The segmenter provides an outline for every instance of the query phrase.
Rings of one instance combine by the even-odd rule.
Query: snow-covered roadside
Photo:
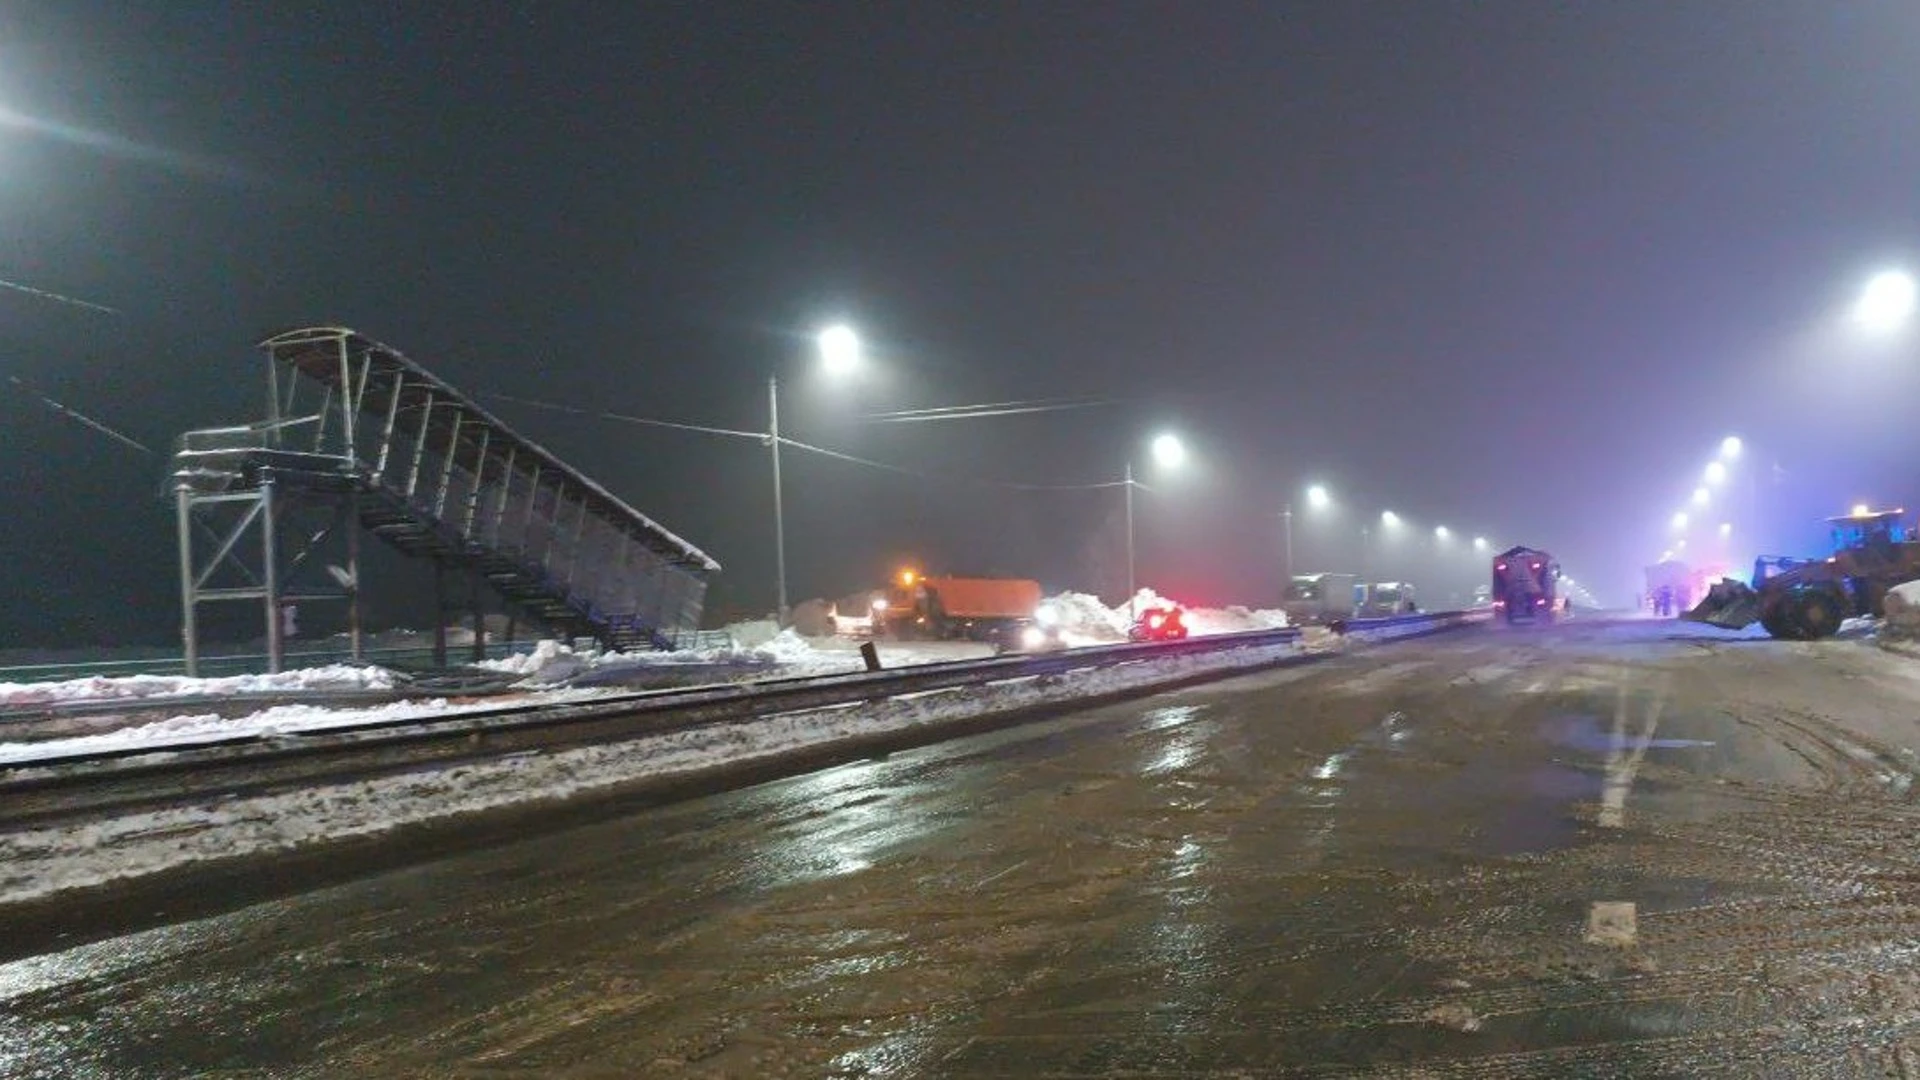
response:
[[[0,683],[0,707],[23,707],[83,701],[128,701],[182,697],[259,695],[305,691],[346,691],[391,690],[398,684],[393,672],[373,666],[330,665],[273,674],[247,675],[212,678],[142,675],[109,677],[95,676],[52,682]]]
[[[284,795],[239,797],[206,805],[118,816],[86,825],[26,830],[0,838],[0,903],[21,902],[212,860],[282,852],[324,841],[375,835],[405,826],[520,804],[544,803],[643,781],[692,777],[849,740],[923,728],[977,716],[1139,690],[1205,672],[1224,672],[1265,665],[1297,652],[1291,644],[1151,659],[1061,678],[1020,677],[992,685],[908,696],[856,706],[813,710],[602,746],[521,755],[446,769],[326,786]]]
[[[387,721],[419,719],[492,709],[529,701],[550,704],[589,700],[612,691],[571,690],[502,696],[458,702],[442,698],[412,700],[367,707],[335,708],[304,704],[274,706],[237,717],[208,713],[186,714],[94,734],[17,742],[0,742],[0,765],[20,766],[74,754],[133,749],[164,751],[183,745],[202,745],[210,738],[261,737],[298,734]]]

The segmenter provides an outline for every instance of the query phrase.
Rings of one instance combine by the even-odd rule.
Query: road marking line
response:
[[[1648,710],[1644,730],[1638,735],[1630,756],[1627,752],[1626,724],[1628,709],[1628,685],[1622,680],[1616,702],[1613,735],[1609,751],[1598,823],[1604,828],[1623,828],[1625,823],[1624,805],[1634,779],[1657,730],[1667,696],[1667,688],[1664,684],[1657,688]]]

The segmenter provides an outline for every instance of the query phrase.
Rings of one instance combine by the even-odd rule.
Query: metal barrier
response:
[[[1366,619],[1341,620],[1331,624],[1330,629],[1345,637],[1367,641],[1384,641],[1419,636],[1490,620],[1491,612],[1484,610],[1464,610],[1460,611],[1434,612]]]

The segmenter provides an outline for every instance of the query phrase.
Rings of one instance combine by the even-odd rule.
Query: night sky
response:
[[[1391,506],[1410,526],[1371,567],[1423,575],[1435,594],[1479,580],[1481,560],[1432,552],[1432,525],[1546,548],[1612,598],[1625,601],[1724,433],[1784,476],[1760,486],[1759,547],[1803,550],[1819,543],[1818,518],[1853,504],[1916,500],[1920,353],[1910,341],[1868,346],[1835,329],[1865,276],[1920,252],[1920,16],[1905,2],[1076,3],[98,4],[73,1],[0,11],[0,242],[0,278],[116,309],[116,314],[0,291],[0,369],[155,448],[143,456],[0,382],[10,504],[0,519],[0,644],[167,642],[178,622],[165,452],[179,431],[257,418],[263,394],[256,340],[292,325],[344,324],[400,349],[464,390],[728,427],[764,428],[765,378],[779,373],[792,435],[905,467],[913,476],[788,454],[789,538],[794,597],[849,593],[908,558],[937,571],[1014,574],[1121,595],[1119,492],[1032,492],[980,483],[1079,484],[1114,480],[1163,428],[1186,436],[1192,467],[1139,496],[1141,580],[1193,601],[1271,603],[1281,591],[1281,508],[1316,480],[1333,489],[1343,516],[1295,522],[1298,568],[1358,570],[1358,525]],[[766,454],[754,444],[573,417],[482,396],[483,403],[725,563],[708,605],[717,618],[772,606]],[[872,411],[1040,398],[1105,402],[1087,409],[960,423],[874,424]],[[857,325],[870,347],[867,375],[831,386],[816,371],[810,335],[835,318]],[[375,619],[419,623],[396,598]],[[403,564],[373,581],[404,596]]]

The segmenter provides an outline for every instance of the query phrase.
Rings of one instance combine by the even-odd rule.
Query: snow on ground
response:
[[[1098,597],[1083,593],[1065,592],[1046,600],[1043,606],[1050,609],[1064,639],[1071,645],[1105,643],[1125,640],[1134,612],[1177,604],[1185,610],[1185,621],[1191,634],[1202,636],[1280,628],[1289,626],[1285,612],[1277,609],[1252,610],[1238,605],[1224,608],[1192,607],[1160,595],[1150,588],[1141,588],[1136,594],[1132,609],[1125,602],[1109,608]]]
[[[548,802],[645,780],[708,772],[836,742],[923,727],[973,716],[1145,688],[1203,671],[1223,671],[1265,664],[1295,652],[1290,644],[1218,653],[1160,657],[1060,679],[1014,678],[994,684],[765,717],[747,723],[723,724],[614,744],[511,757],[275,795],[242,796],[192,807],[131,814],[87,824],[23,830],[0,839],[0,903],[25,901],[210,860],[284,851],[320,841],[378,834],[404,826],[522,803]]]
[[[333,709],[308,705],[276,706],[234,719],[216,714],[182,715],[98,734],[24,742],[0,743],[0,764],[17,766],[78,753],[138,748],[162,751],[179,746],[203,744],[209,738],[280,735],[394,719],[415,719],[461,711],[442,698],[352,709]]]
[[[112,677],[96,676],[54,682],[0,683],[0,707],[18,707],[83,701],[161,699],[175,697],[224,696],[302,691],[387,690],[396,686],[395,674],[382,668],[345,665],[331,665],[266,675],[247,675],[213,678],[142,675]]]
[[[1920,638],[1920,581],[1898,585],[1889,590],[1885,598],[1881,634],[1883,640],[1913,641]]]
[[[517,677],[519,686],[534,688],[591,683],[604,685],[669,673],[680,678],[711,672],[715,680],[768,675],[805,676],[862,670],[858,639],[843,637],[805,637],[765,620],[728,627],[729,647],[667,652],[610,652],[546,640],[527,652],[477,663],[477,667]],[[0,708],[83,702],[238,696],[284,692],[391,690],[402,684],[395,674],[382,668],[336,664],[276,674],[193,679],[180,676],[97,676],[57,682],[0,683]],[[1106,606],[1096,595],[1067,591],[1046,600],[1044,606],[1068,646],[1078,647],[1124,641],[1130,621],[1129,605]],[[1284,612],[1234,606],[1221,609],[1186,607],[1188,628],[1197,637],[1287,626]],[[890,668],[990,656],[994,650],[977,642],[878,642],[882,667]],[[1175,603],[1144,587],[1136,596],[1135,611]]]

